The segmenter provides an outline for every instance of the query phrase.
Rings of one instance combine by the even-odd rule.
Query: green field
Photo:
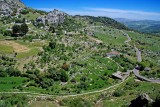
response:
[[[14,49],[13,48],[12,46],[8,46],[0,44],[0,54],[12,54]]]
[[[31,56],[39,54],[37,53],[41,51],[37,48],[33,48],[28,52],[22,52],[17,54],[16,58],[20,59],[21,58],[25,58]]]
[[[25,84],[23,83],[26,79],[27,78],[19,77],[0,77],[0,91],[4,92],[13,91],[15,87],[22,86],[20,85]]]
[[[128,39],[123,35],[123,33],[116,29],[109,28],[105,27],[107,28],[102,28],[104,29],[100,28],[96,29],[95,37],[96,37],[100,40],[101,40],[108,45],[114,45],[120,47],[118,46],[125,45],[124,42],[124,41]]]

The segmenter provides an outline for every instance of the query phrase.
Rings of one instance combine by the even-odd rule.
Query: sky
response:
[[[104,16],[114,18],[124,18],[136,20],[159,20],[160,22],[160,0],[21,0],[26,6],[41,10],[47,11],[51,11],[55,9],[58,9],[67,13],[71,15],[83,15],[100,16]]]

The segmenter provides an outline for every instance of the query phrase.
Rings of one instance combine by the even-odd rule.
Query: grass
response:
[[[0,44],[0,53],[2,54],[6,53],[9,54],[7,53],[12,54],[14,50],[12,46],[9,46]]]
[[[115,83],[116,81],[110,78],[107,79],[104,75],[106,73],[108,75],[110,75],[117,70],[118,67],[115,62],[114,62],[109,59],[104,57],[104,58],[99,56],[95,56],[91,58],[80,58],[82,59],[77,62],[80,64],[85,64],[83,65],[88,64],[84,67],[82,67],[78,65],[73,65],[75,66],[71,68],[70,71],[71,74],[69,75],[72,75],[73,77],[78,83],[82,77],[86,77],[87,79],[88,80],[84,83],[88,84],[88,86],[86,90],[84,88],[83,92],[88,92],[90,90],[94,91],[92,90],[100,89],[110,86],[110,85]],[[73,84],[69,82],[68,83],[66,86],[67,87],[73,87]],[[75,75],[74,77],[73,75],[74,75]],[[75,71],[77,72],[74,72]]]
[[[27,57],[37,55],[40,50],[37,48],[32,48],[30,51],[26,52],[22,52],[17,54],[16,58],[18,58],[18,59]]]
[[[109,45],[110,44],[119,46],[120,45],[124,45],[124,41],[128,39],[118,30],[109,28],[105,28],[104,27],[105,31],[102,29],[98,29],[98,31],[96,31],[95,36],[99,39],[103,41],[105,43]]]
[[[156,97],[159,92],[160,94],[160,84],[153,83],[147,82],[136,82],[134,79],[136,78],[131,78],[126,82],[129,83],[130,85],[122,84],[124,85],[119,86],[116,90],[120,89],[125,90],[125,92],[122,96],[118,97],[113,97],[113,96],[109,98],[104,100],[103,103],[105,106],[110,107],[121,107],[123,105],[128,105],[130,104],[130,100],[131,101],[137,97],[139,95],[143,93],[145,93],[149,95],[152,100],[153,98],[153,101]],[[133,83],[131,84],[130,83]]]
[[[41,42],[28,43],[21,41],[10,41],[7,43],[12,42],[16,44],[17,45],[12,44],[15,46],[10,46],[6,44],[7,45],[1,44],[0,45],[0,53],[3,54],[13,54],[14,50],[16,53],[16,51],[21,50],[22,50],[22,52],[17,52],[17,56],[15,57],[19,59],[22,58],[29,57],[30,56],[37,55],[40,50],[36,47],[40,47],[44,44],[39,43]],[[28,51],[24,51],[21,49],[23,47],[27,49],[28,49]],[[6,43],[8,42],[6,41],[5,41]]]
[[[34,20],[40,16],[40,14],[36,13],[29,13],[25,15],[22,17],[26,18],[30,20]]]
[[[9,91],[13,90],[13,88],[23,84],[23,81],[27,79],[26,78],[20,77],[0,77],[0,91]]]
[[[148,64],[153,63],[154,65],[152,69],[157,68],[155,67],[159,67],[159,62],[158,62],[160,58],[158,54],[159,51],[160,53],[160,47],[159,49],[160,43],[160,38],[156,36],[152,35],[142,34],[136,32],[126,31],[124,32],[128,33],[128,35],[132,38],[131,45],[134,45],[134,43],[137,47],[138,48],[141,50],[143,61],[143,63],[147,63],[144,65],[150,65]]]
[[[138,47],[146,49],[151,50],[155,52],[156,52],[160,51],[159,44],[160,46],[159,40],[160,42],[160,38],[155,36],[146,35],[144,34],[140,34],[136,32],[132,32],[124,31],[127,32],[132,39],[133,39],[134,43],[135,43],[139,46]],[[145,45],[141,44],[137,44],[137,41],[139,41],[143,43],[145,43]]]
[[[130,104],[128,103],[135,98],[137,97],[135,96],[125,96],[123,97],[119,97],[117,98],[115,97],[111,99],[103,101],[103,105],[105,105],[107,107],[122,107],[122,105]]]

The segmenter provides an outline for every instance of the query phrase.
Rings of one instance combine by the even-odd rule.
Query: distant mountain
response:
[[[122,23],[131,29],[139,31],[145,33],[160,33],[160,21],[148,20],[136,20],[138,21],[126,19],[120,18],[117,19],[114,20],[118,20],[117,21]]]
[[[134,21],[136,20],[122,18],[115,18],[115,20],[122,23],[123,21],[123,23],[133,21]]]

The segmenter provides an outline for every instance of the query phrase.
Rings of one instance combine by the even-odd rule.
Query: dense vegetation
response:
[[[29,98],[28,100],[27,96],[21,95],[12,94],[14,95],[5,94],[7,95],[3,94],[1,95],[0,96],[0,101],[1,99],[0,103],[0,107],[14,107],[12,106],[20,107],[24,107],[28,104]]]

